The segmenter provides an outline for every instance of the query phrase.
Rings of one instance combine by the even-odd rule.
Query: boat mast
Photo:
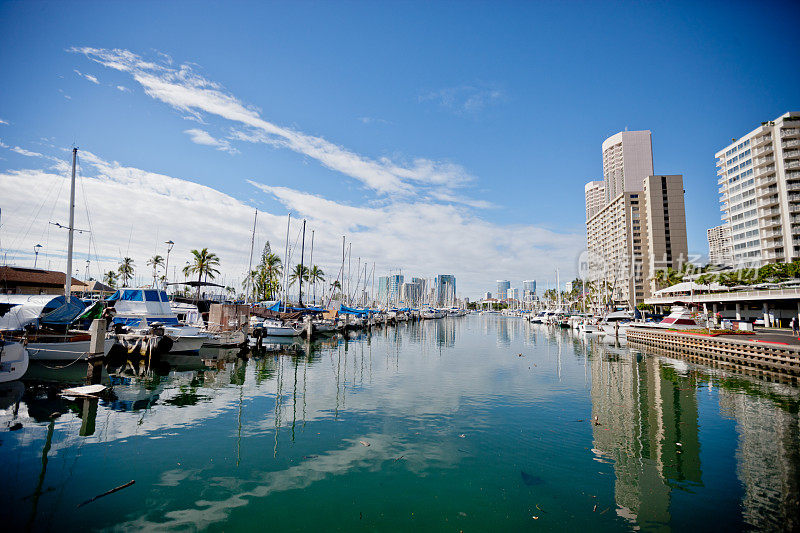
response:
[[[246,279],[246,284],[248,288],[254,289],[254,280],[252,277],[252,263],[254,247],[254,242],[256,229],[257,217],[257,210],[256,208],[254,218],[254,223],[253,230],[251,238],[251,245],[249,259],[249,264]],[[246,298],[246,302],[250,300],[251,293],[255,291],[249,290]]]
[[[288,275],[289,267],[288,263],[289,245],[289,233],[290,229],[291,213],[288,214],[287,226],[286,241],[285,245],[284,268],[284,309],[285,310],[286,306],[286,302],[288,294]]]
[[[302,307],[302,286],[304,266],[304,249],[305,233],[306,221],[304,218],[303,223],[303,232],[301,250],[301,259],[299,275],[298,277],[299,281],[299,296],[298,298],[299,302],[299,306]]]
[[[71,295],[71,278],[74,232],[74,219],[75,197],[75,184],[76,170],[77,148],[74,146],[73,151],[71,181],[70,192],[69,217],[68,238],[67,258],[65,287],[65,296],[67,303],[70,303]]]
[[[309,269],[309,273],[314,266],[313,261],[314,237],[315,230],[312,230],[311,247],[310,260],[309,265],[310,265]],[[312,284],[313,292],[313,301],[312,306],[316,306],[316,280],[310,280]]]

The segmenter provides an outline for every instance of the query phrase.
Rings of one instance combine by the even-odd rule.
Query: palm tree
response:
[[[130,281],[133,277],[135,269],[134,264],[134,260],[129,257],[124,257],[120,263],[118,270],[119,278],[122,283],[123,287],[127,286],[128,281]]]
[[[341,288],[342,288],[341,284],[338,279],[333,282],[332,282],[330,287],[331,287],[332,298],[336,299],[335,298],[335,295],[337,290],[341,293]]]
[[[164,266],[164,258],[160,255],[156,254],[151,258],[147,260],[146,265],[152,267],[153,271],[153,286],[156,287],[157,281],[157,269]]]
[[[117,279],[117,274],[113,271],[110,270],[104,274],[103,281],[104,284],[111,288],[115,288]]]
[[[312,284],[313,296],[314,303],[316,303],[316,286],[317,282],[324,282],[325,280],[324,273],[322,269],[315,265],[309,270],[308,277],[308,281]]]
[[[198,279],[197,298],[199,301],[201,285],[204,276],[206,280],[211,279],[215,279],[216,274],[221,273],[217,268],[220,263],[219,257],[215,254],[208,251],[207,247],[199,251],[195,249],[191,250],[193,257],[193,262],[185,266],[183,270],[184,274],[198,274]]]

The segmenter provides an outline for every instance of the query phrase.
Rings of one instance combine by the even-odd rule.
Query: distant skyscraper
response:
[[[452,275],[438,275],[435,279],[434,284],[436,291],[436,301],[438,306],[447,306],[454,305],[456,298],[456,278]]]
[[[506,292],[506,298],[508,299],[512,299],[517,300],[519,295],[518,293],[518,289],[516,288],[508,288]]]
[[[536,281],[534,280],[527,280],[523,281],[523,291],[528,291],[531,293],[536,293]]]
[[[382,276],[378,278],[378,289],[377,298],[380,303],[386,303],[388,297],[389,276]]]
[[[487,291],[486,293],[485,291],[484,299],[486,300],[491,299],[492,295],[492,293]]]
[[[418,283],[412,282],[410,283],[403,283],[401,289],[400,300],[406,305],[413,306],[418,305],[422,297],[422,291],[421,287]]]
[[[498,299],[502,299],[506,297],[507,292],[511,285],[508,280],[497,280],[496,285],[497,283],[497,295]]]
[[[417,277],[413,277],[411,281],[416,284],[420,287],[420,302],[418,303],[423,303],[424,299],[425,301],[428,290],[428,286],[427,279]]]
[[[590,219],[605,206],[606,202],[604,181],[600,180],[588,182],[585,186],[585,188],[586,221]]]
[[[388,276],[388,298],[390,303],[397,303],[400,299],[400,291],[404,281],[404,276],[400,274],[396,275],[392,275]]]
[[[620,194],[624,192],[635,192],[643,190],[643,179],[654,174],[651,133],[648,129],[644,131],[628,131],[620,132],[606,139],[602,145],[604,185],[605,191],[605,203],[608,204]]]
[[[707,236],[709,247],[709,252],[708,263],[716,265],[722,265],[726,266],[733,265],[733,259],[731,243],[731,237],[730,226],[724,224],[719,226],[714,227],[707,230]]]

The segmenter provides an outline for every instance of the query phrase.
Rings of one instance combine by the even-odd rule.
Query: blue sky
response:
[[[705,229],[720,223],[713,153],[760,122],[800,108],[800,73],[796,61],[797,38],[784,22],[800,16],[797,3],[665,3],[537,2],[467,3],[462,2],[124,3],[0,2],[0,136],[0,206],[3,210],[0,244],[20,265],[30,260],[29,246],[46,237],[56,266],[58,242],[36,202],[63,172],[64,149],[75,143],[87,152],[85,176],[116,183],[120,206],[137,205],[138,213],[118,213],[121,229],[110,235],[111,222],[95,214],[96,269],[110,266],[119,255],[133,254],[141,267],[163,236],[179,235],[176,255],[207,242],[221,251],[232,281],[250,252],[245,205],[265,210],[258,236],[282,247],[286,211],[308,218],[319,236],[319,262],[333,270],[342,233],[353,239],[354,253],[376,263],[377,276],[397,267],[410,274],[455,273],[465,297],[493,288],[495,278],[552,280],[555,267],[571,276],[584,239],[583,183],[602,177],[600,144],[607,136],[626,128],[652,130],[656,173],[684,173],[690,252],[706,252]],[[238,204],[227,228],[201,214],[205,190],[193,184],[208,186]],[[215,106],[222,101],[246,111],[244,122]],[[179,231],[147,210],[173,211]],[[158,182],[169,177],[178,179],[167,191]],[[64,191],[57,187],[52,202],[63,201]],[[201,100],[210,90],[218,100]]]

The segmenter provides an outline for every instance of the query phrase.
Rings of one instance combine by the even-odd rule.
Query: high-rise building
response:
[[[484,300],[486,300],[491,299],[492,295],[492,293],[487,291],[487,292],[484,293]]]
[[[380,276],[378,279],[378,287],[377,298],[379,303],[386,303],[388,297],[389,276]]]
[[[424,303],[425,297],[428,291],[428,283],[426,278],[412,277],[412,283],[419,285],[420,289],[420,303]]]
[[[602,145],[603,169],[606,205],[623,192],[634,192],[641,191],[643,186],[643,179],[654,174],[651,133],[649,130],[643,131],[626,131],[620,132],[606,139]]]
[[[731,243],[731,237],[730,226],[723,224],[707,230],[707,234],[709,249],[709,253],[708,260],[709,264],[725,266],[729,266],[733,265],[733,259]]]
[[[591,218],[606,204],[605,189],[604,181],[600,180],[588,182],[585,186],[585,188],[586,221]]]
[[[438,306],[450,306],[455,304],[456,298],[456,278],[452,275],[437,275],[434,281],[434,284],[436,291],[435,299]]]
[[[758,266],[776,262],[788,262],[800,257],[800,112],[788,112],[772,121],[764,122],[758,127],[730,144],[715,154],[721,205],[722,219],[730,227],[731,235],[732,260],[734,264]]]
[[[388,299],[390,303],[397,303],[400,299],[400,291],[404,281],[404,276],[400,274],[388,276]]]
[[[497,292],[496,290],[498,299],[504,298],[507,293],[507,291],[510,287],[510,281],[506,280],[497,280],[496,282]]]
[[[516,288],[508,288],[506,292],[506,298],[509,299],[519,300],[519,296],[518,289]]]
[[[683,196],[683,183],[681,175],[650,176],[643,180],[643,191],[622,193],[587,222],[587,246],[589,253],[589,280],[603,285],[615,301],[633,306],[651,295],[654,290],[653,279],[656,270],[669,267],[677,269],[687,260],[688,253]]]
[[[415,306],[419,304],[422,298],[422,288],[419,284],[412,281],[411,283],[403,283],[401,288],[400,299],[405,305]]]
[[[524,281],[523,282],[523,291],[526,291],[531,293],[534,294],[536,293],[536,281],[534,280],[526,280]]]

